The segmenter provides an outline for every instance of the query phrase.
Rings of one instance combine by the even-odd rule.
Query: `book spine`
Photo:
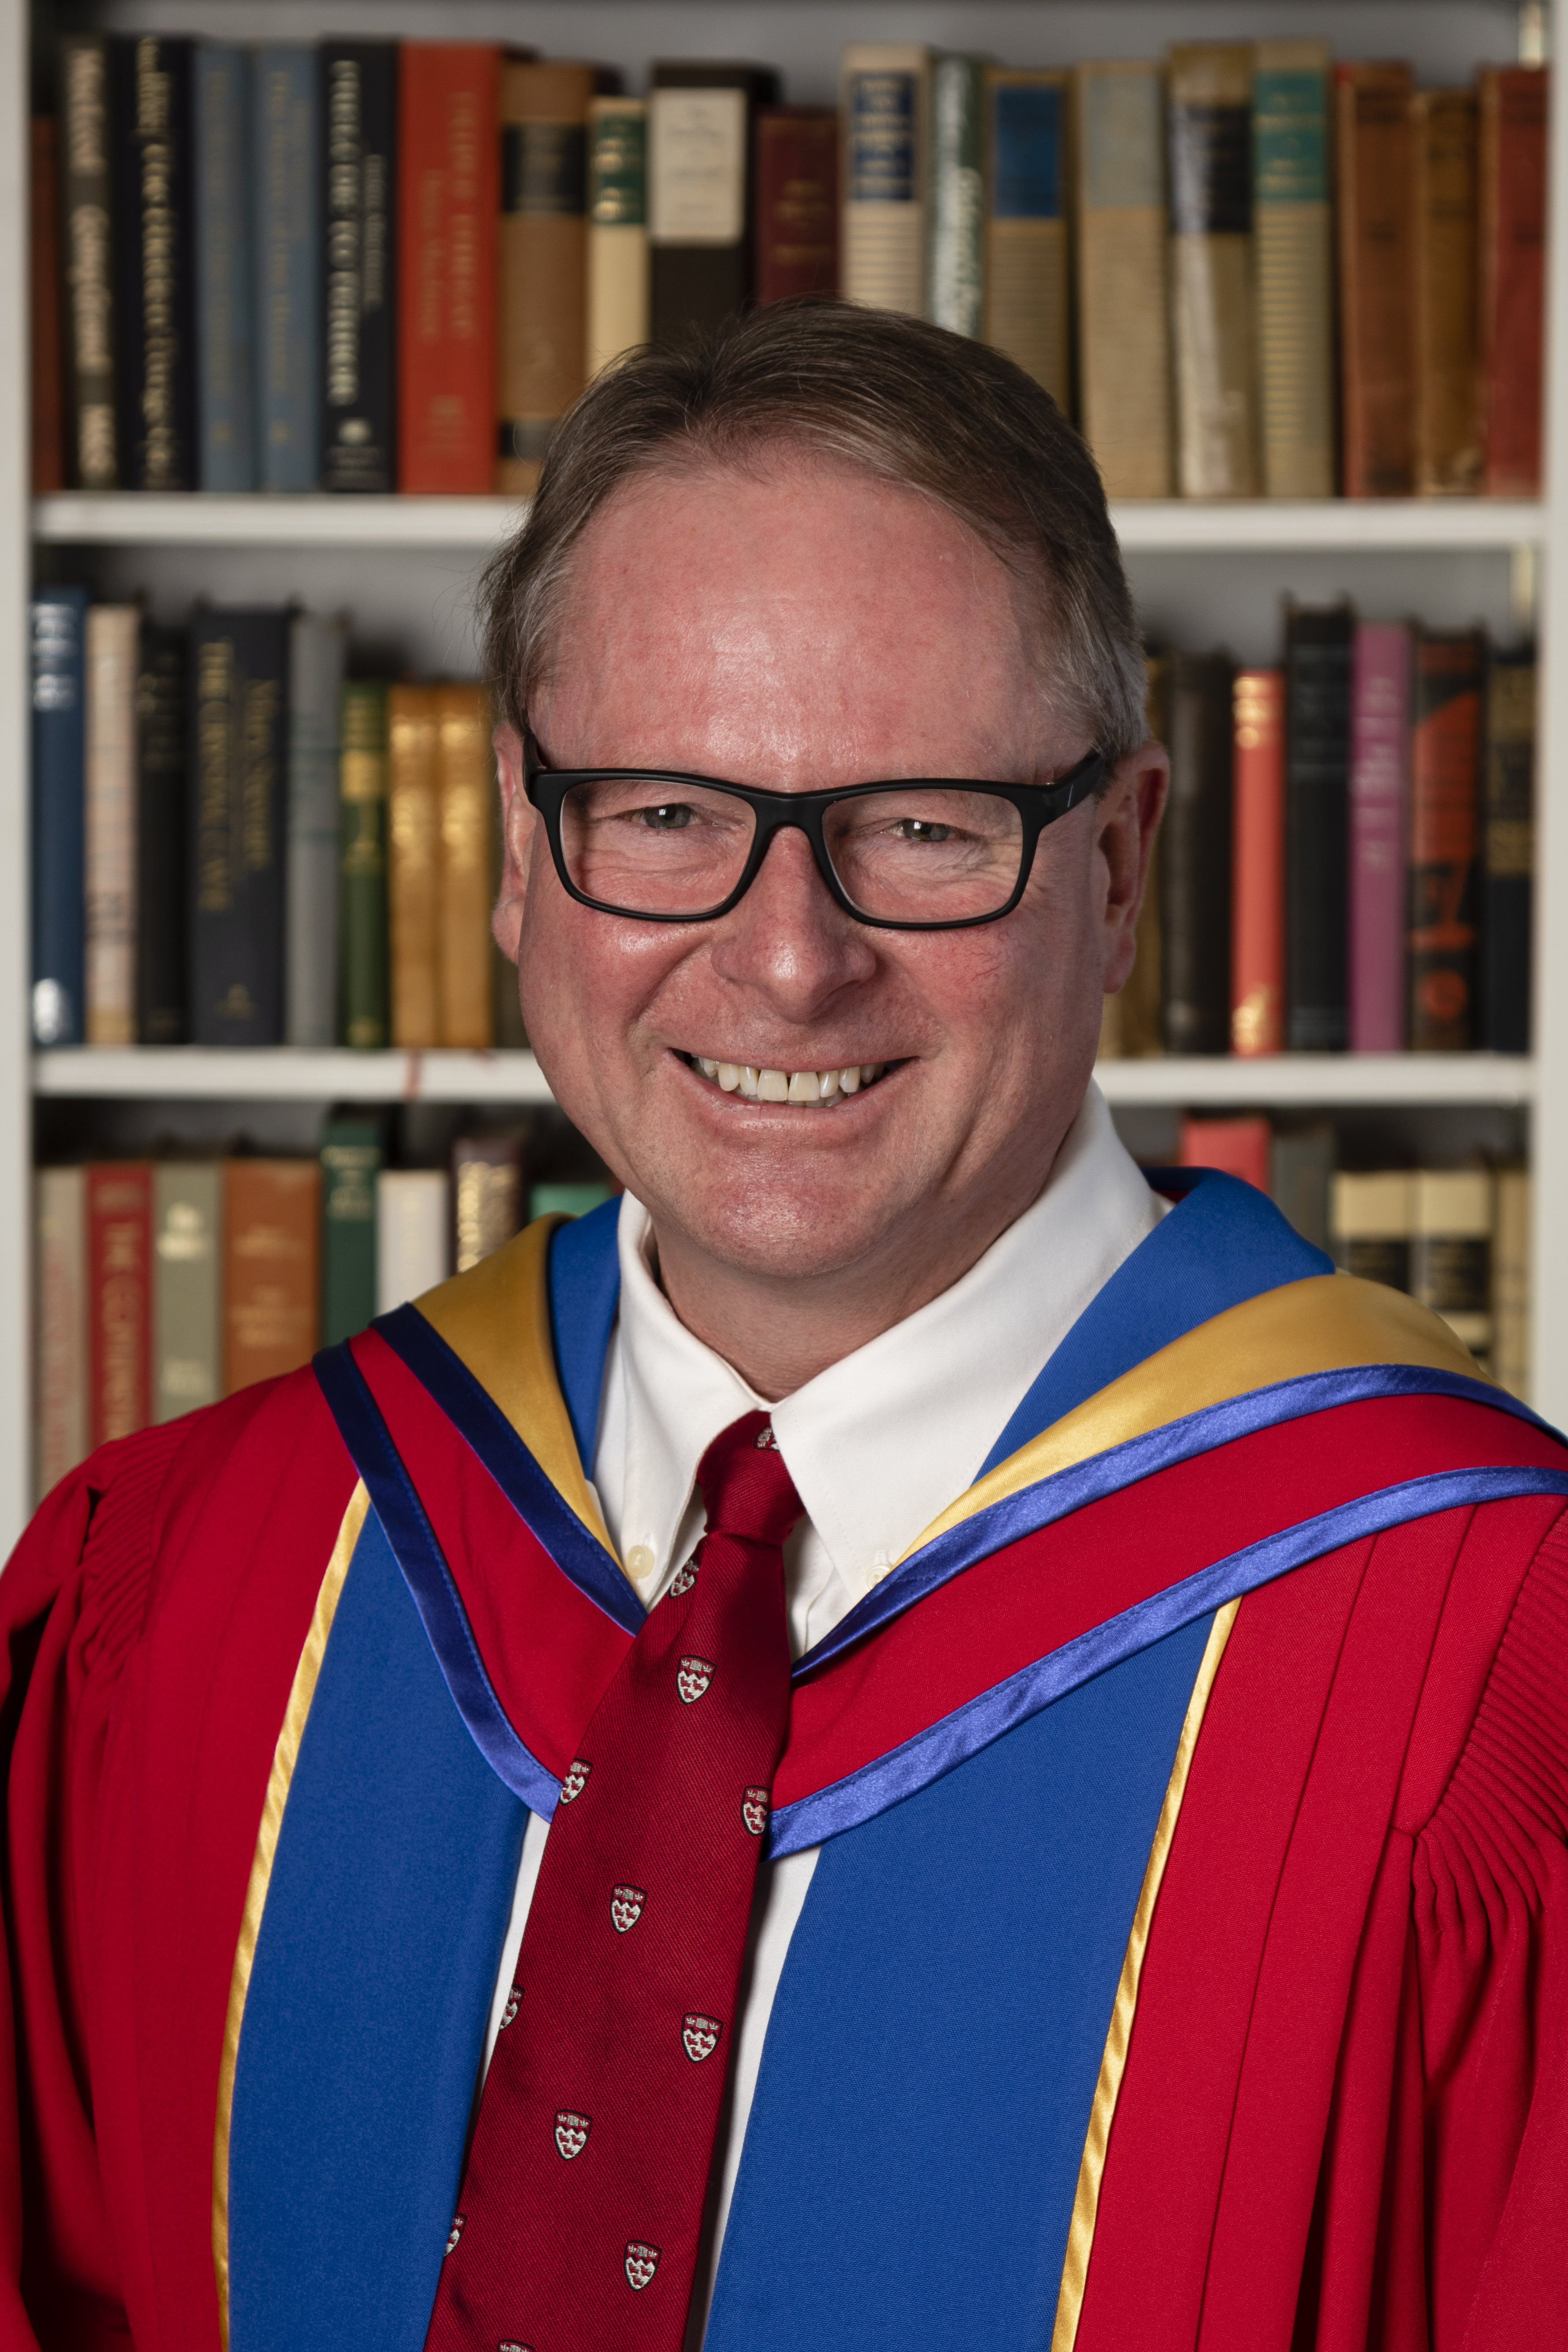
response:
[[[79,1166],[40,1169],[35,1180],[37,1285],[35,1365],[35,1492],[38,1498],[47,1492],[88,1453],[88,1307],[85,1171]]]
[[[59,42],[61,217],[64,289],[64,363],[68,473],[76,488],[102,490],[118,487],[118,422],[116,404],[116,334],[111,191],[110,99],[108,41],[102,34],[65,35]]]
[[[1331,1120],[1274,1136],[1270,1154],[1269,1186],[1276,1204],[1305,1241],[1330,1253],[1329,1200],[1335,1160],[1335,1136]]]
[[[1172,656],[1169,686],[1171,783],[1163,831],[1162,868],[1162,940],[1163,959],[1163,1033],[1166,1050],[1173,1054],[1222,1054],[1227,1049],[1230,1028],[1231,987],[1230,959],[1233,667],[1225,654]]]
[[[1355,632],[1352,661],[1349,869],[1349,1045],[1356,1052],[1395,1052],[1405,1045],[1403,920],[1409,732],[1410,631],[1402,625],[1360,624]]]
[[[1531,1402],[1531,1175],[1525,1168],[1499,1169],[1495,1180],[1495,1216],[1492,1253],[1492,1377],[1523,1402]]]
[[[319,1049],[335,1043],[337,1021],[339,713],[346,650],[346,624],[342,619],[297,612],[289,627],[289,758],[285,903],[285,1035],[289,1045]]]
[[[991,163],[989,208],[985,221],[984,323],[986,341],[1013,358],[1048,392],[1066,415],[1071,412],[1069,252],[1067,211],[1068,77],[1063,73],[990,71],[986,80]]]
[[[218,1163],[174,1160],[157,1164],[153,1172],[153,1421],[160,1423],[219,1400],[222,1391],[221,1237],[222,1170]]]
[[[1483,71],[1479,77],[1481,141],[1479,206],[1480,369],[1484,405],[1482,489],[1489,495],[1529,498],[1540,495],[1542,473],[1542,351],[1545,276],[1549,77],[1545,68],[1515,68]]]
[[[316,1160],[259,1159],[232,1159],[224,1163],[223,1371],[225,1394],[289,1372],[307,1363],[317,1347],[320,1275],[320,1168]]]
[[[386,1313],[446,1280],[450,1271],[450,1235],[449,1180],[444,1170],[381,1171],[376,1183],[377,1314]]]
[[[496,395],[494,298],[499,187],[499,51],[488,46],[404,44],[401,50],[398,141],[398,487],[415,493],[483,494],[491,488],[494,467]]]
[[[253,72],[253,165],[255,176],[257,404],[261,488],[271,491],[303,492],[315,489],[319,472],[320,383],[320,159],[319,94],[315,52],[302,44],[264,45],[255,52]]]
[[[187,656],[184,631],[142,621],[137,692],[136,1022],[138,1041],[148,1045],[184,1043],[188,1032],[186,992]]]
[[[584,387],[586,349],[587,113],[594,92],[595,69],[587,66],[508,62],[501,74],[501,174],[498,257],[499,416],[495,487],[502,495],[531,496],[554,425]]]
[[[1259,414],[1264,494],[1274,498],[1311,498],[1331,496],[1335,486],[1333,392],[1333,283],[1329,170],[1328,50],[1319,43],[1260,42],[1254,78],[1254,181]]]
[[[738,68],[727,82],[690,68],[656,65],[648,102],[648,187],[651,336],[659,342],[712,328],[747,304],[752,289],[752,228],[751,216],[750,119],[756,90],[751,72]]]
[[[65,430],[61,341],[58,159],[58,124],[54,117],[36,115],[30,119],[29,231],[30,478],[33,496],[47,495],[65,487]]]
[[[1339,1265],[1351,1275],[1408,1293],[1411,1287],[1410,1265],[1414,1179],[1405,1171],[1356,1174],[1336,1171],[1331,1186],[1331,1218],[1334,1255]]]
[[[1408,893],[1409,1045],[1415,1050],[1462,1051],[1475,1045],[1479,814],[1484,641],[1479,633],[1417,633],[1415,639]]]
[[[1284,766],[1283,676],[1276,669],[1238,671],[1234,681],[1233,844],[1230,1045],[1236,1055],[1248,1056],[1278,1053],[1283,1043],[1284,955]]]
[[[88,610],[86,628],[86,734],[84,783],[85,993],[87,1043],[97,1045],[127,1045],[136,1042],[137,774],[136,770],[136,707],[142,615],[136,605],[96,604]]]
[[[1348,1035],[1347,889],[1351,675],[1353,624],[1348,606],[1321,612],[1292,611],[1288,614],[1285,654],[1287,775],[1286,898],[1287,1045],[1291,1051],[1342,1051]]]
[[[399,685],[392,687],[387,697],[388,781],[388,905],[392,1044],[407,1048],[432,1048],[440,1043],[438,930],[440,911],[438,777],[439,726],[434,688]]]
[[[398,103],[398,54],[395,43],[332,43],[324,44],[320,58],[321,172],[322,246],[318,265],[322,303],[320,449],[321,488],[333,493],[386,493],[396,489],[396,135]]]
[[[1335,65],[1339,229],[1342,487],[1346,496],[1408,495],[1415,480],[1414,424],[1415,399],[1414,224],[1410,68],[1404,65]]]
[[[458,1274],[469,1271],[512,1237],[521,1226],[523,1200],[523,1150],[521,1137],[514,1136],[460,1137],[452,1147],[452,1189],[454,1228],[453,1270]]]
[[[350,682],[342,687],[340,736],[339,947],[340,1036],[345,1045],[363,1049],[382,1048],[388,1043],[387,874],[387,688],[380,684]]]
[[[1493,655],[1489,672],[1486,710],[1479,1045],[1491,1051],[1521,1054],[1530,1051],[1531,964],[1536,669],[1532,650]]]
[[[196,613],[191,640],[192,725],[190,995],[194,1040],[207,1045],[278,1045],[282,1038],[283,796],[287,751],[288,614],[283,611],[209,609]]]
[[[1267,1117],[1253,1115],[1240,1118],[1184,1117],[1178,1148],[1178,1165],[1219,1169],[1268,1194],[1271,1178],[1271,1131]]]
[[[1417,91],[1411,102],[1415,173],[1414,235],[1416,410],[1415,420],[1415,490],[1424,494],[1464,493],[1476,489],[1481,454],[1477,428],[1477,106],[1473,94],[1463,90]]]
[[[374,1119],[333,1119],[324,1126],[321,1148],[321,1345],[333,1346],[363,1329],[376,1314],[376,1185],[384,1154],[381,1125]]]
[[[925,316],[951,331],[976,339],[986,326],[986,238],[984,154],[985,67],[982,59],[955,54],[936,58],[931,70],[931,142]],[[1029,160],[1021,137],[1006,157],[994,145],[994,167],[1008,172],[1010,191],[1016,177],[1028,173]]]
[[[1078,345],[1081,425],[1111,499],[1161,498],[1172,493],[1171,371],[1165,187],[1163,77],[1158,66],[1112,64],[1080,67],[1075,81]]]
[[[647,111],[645,100],[596,97],[589,107],[585,366],[590,378],[623,354],[647,341],[649,331],[649,268],[647,226]]]
[[[85,730],[83,664],[87,596],[80,588],[53,588],[35,595],[30,613],[32,1038],[36,1045],[80,1045],[84,1036],[83,845]]]
[[[1134,966],[1121,993],[1120,1046],[1124,1055],[1140,1058],[1163,1052],[1163,959],[1161,918],[1163,860],[1160,833],[1156,833],[1145,871],[1143,896],[1136,921]],[[1169,737],[1168,705],[1169,656],[1146,656],[1145,725],[1148,735],[1163,743]]]
[[[845,54],[842,92],[844,151],[842,239],[842,292],[848,301],[919,316],[923,310],[930,65],[924,51],[906,45],[868,45],[851,47]]]
[[[1411,1291],[1417,1300],[1440,1317],[1485,1370],[1489,1366],[1493,1338],[1492,1317],[1491,1234],[1493,1226],[1492,1176],[1484,1170],[1417,1170],[1412,1181]]]
[[[494,892],[490,861],[490,805],[496,794],[489,708],[483,688],[454,685],[438,688],[441,908],[439,921],[441,1039],[443,1045],[485,1049],[492,1044],[492,1018],[490,912]]]
[[[250,55],[237,44],[203,41],[197,47],[195,69],[194,132],[197,356],[197,432],[200,485],[205,491],[247,493],[258,484],[254,402],[253,291],[251,282]]]
[[[756,118],[757,215],[754,268],[756,296],[759,304],[813,294],[832,295],[837,292],[839,217],[838,196],[839,128],[835,108],[783,107],[761,110]]]
[[[148,36],[118,37],[111,45],[119,295],[118,375],[121,486],[153,491],[190,490],[197,481],[195,434],[195,278],[192,106],[193,41]]]
[[[1253,496],[1259,489],[1254,349],[1250,51],[1238,44],[1174,47],[1170,65],[1171,230],[1178,484],[1183,496],[1208,498]]]
[[[89,1437],[92,1448],[146,1427],[151,1412],[152,1325],[151,1276],[152,1170],[143,1162],[91,1164],[86,1171],[88,1248],[89,1346]]]

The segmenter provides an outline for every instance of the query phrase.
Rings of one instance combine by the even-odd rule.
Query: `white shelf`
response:
[[[1534,1100],[1536,1068],[1531,1057],[1479,1055],[1283,1055],[1251,1058],[1189,1056],[1100,1061],[1094,1075],[1112,1106],[1162,1105],[1245,1108],[1278,1106],[1449,1105],[1516,1107]]]
[[[34,537],[46,543],[488,550],[521,511],[521,501],[495,498],[61,493],[33,502]],[[1169,499],[1125,503],[1112,509],[1121,542],[1129,551],[1507,551],[1541,542],[1544,510],[1537,502],[1476,499],[1201,502]]]

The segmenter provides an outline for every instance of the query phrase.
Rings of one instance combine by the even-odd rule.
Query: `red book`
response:
[[[1400,1051],[1405,1043],[1404,911],[1411,634],[1403,624],[1360,624],[1355,632],[1352,675],[1350,791],[1349,954],[1349,1045],[1354,1052]]]
[[[779,107],[761,109],[755,118],[757,193],[755,273],[756,298],[760,304],[810,294],[837,294],[838,282],[838,115],[834,108]]]
[[[64,487],[64,428],[58,227],[57,124],[52,117],[33,117],[30,123],[30,278],[31,475],[33,494],[41,496]]]
[[[1244,1180],[1267,1195],[1270,1192],[1271,1126],[1267,1117],[1257,1115],[1228,1118],[1183,1118],[1176,1164],[1215,1169]]]
[[[1238,670],[1234,682],[1231,1003],[1231,1051],[1245,1057],[1278,1053],[1283,1045],[1284,946],[1284,681],[1280,670]]]
[[[92,1446],[141,1431],[151,1420],[152,1369],[152,1169],[147,1162],[121,1162],[89,1165],[87,1173],[89,1439]]]
[[[497,410],[496,356],[497,245],[500,190],[500,49],[490,45],[405,44],[401,51],[398,301],[399,375],[398,396],[399,489],[413,493],[485,494],[491,489],[496,461]]]
[[[1411,752],[1408,909],[1409,1044],[1414,1049],[1455,1052],[1474,1046],[1482,691],[1486,644],[1480,633],[1415,633]]]
[[[1486,69],[1480,73],[1479,213],[1479,371],[1484,492],[1495,496],[1535,497],[1541,487],[1543,320],[1548,121],[1548,72],[1542,67]]]

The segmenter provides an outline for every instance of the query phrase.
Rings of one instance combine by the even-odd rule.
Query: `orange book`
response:
[[[392,1043],[397,1047],[429,1048],[441,1043],[439,1003],[439,929],[441,885],[437,688],[398,684],[388,690],[388,915]]]
[[[1412,102],[1415,198],[1414,212],[1416,345],[1415,488],[1423,494],[1465,493],[1476,489],[1480,457],[1477,422],[1477,102],[1468,90],[1435,89],[1417,92]]]
[[[399,489],[418,493],[483,494],[491,488],[496,448],[495,363],[496,257],[500,179],[499,104],[500,54],[493,45],[407,43],[401,49],[398,241],[398,409]]]
[[[1407,888],[1408,1041],[1412,1050],[1467,1051],[1476,1045],[1476,962],[1485,640],[1480,631],[1445,632],[1416,631],[1414,645]]]
[[[1278,1053],[1283,1045],[1284,940],[1284,683],[1281,670],[1237,671],[1234,683],[1231,1004],[1231,1049],[1240,1056]]]
[[[1549,72],[1542,67],[1485,69],[1479,77],[1480,117],[1479,163],[1479,314],[1482,489],[1491,496],[1534,497],[1540,494],[1541,473]]]
[[[1342,488],[1347,497],[1407,495],[1414,486],[1415,377],[1413,131],[1410,103],[1414,76],[1407,63],[1339,63],[1335,65],[1342,429]]]
[[[34,116],[30,123],[30,352],[31,372],[31,480],[35,496],[58,491],[64,487],[64,423],[58,220],[57,121],[51,117]]]
[[[1183,1118],[1176,1164],[1220,1170],[1250,1183],[1267,1195],[1270,1192],[1272,1131],[1268,1118],[1260,1115],[1226,1118]]]
[[[257,1159],[234,1159],[224,1163],[224,1384],[226,1395],[258,1381],[291,1371],[309,1361],[319,1341],[320,1164],[317,1160]]]
[[[90,1447],[141,1431],[151,1420],[152,1372],[152,1169],[145,1161],[91,1164],[87,1171],[89,1363],[89,1433]]]
[[[496,792],[489,706],[482,687],[449,684],[436,690],[439,727],[440,901],[439,955],[440,1042],[447,1046],[489,1048],[493,1036],[491,911],[494,887],[491,872],[492,803]]]
[[[501,172],[498,273],[498,419],[495,488],[501,495],[531,495],[554,425],[586,382],[586,124],[597,73],[594,66],[560,62],[508,61],[500,71]]]

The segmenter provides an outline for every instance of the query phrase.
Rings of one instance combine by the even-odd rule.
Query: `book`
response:
[[[1481,488],[1487,495],[1530,498],[1540,495],[1542,474],[1542,359],[1547,221],[1548,71],[1542,67],[1487,68],[1478,75],[1479,110],[1479,235]]]
[[[115,37],[110,47],[113,132],[111,146],[116,287],[116,376],[119,407],[119,487],[155,491],[188,490],[196,487],[195,340],[194,154],[192,108],[194,41],[138,34]]]
[[[931,131],[924,316],[945,330],[973,338],[984,331],[987,250],[985,121],[988,103],[986,64],[980,57],[944,53],[932,59],[930,82]],[[1011,160],[1014,180],[1026,173],[1028,160],[1021,152]],[[993,167],[1002,168],[1003,158],[993,146]]]
[[[514,1235],[521,1226],[523,1201],[523,1142],[519,1135],[460,1136],[453,1144],[451,1160],[454,1231],[453,1270],[459,1275],[471,1269]]]
[[[316,1349],[319,1315],[320,1169],[316,1160],[237,1158],[223,1162],[223,1391],[228,1395],[257,1381],[283,1375],[307,1363]]]
[[[1496,1052],[1526,1053],[1531,1047],[1536,663],[1533,647],[1491,653],[1487,682],[1483,755],[1479,1045]]]
[[[1481,463],[1477,421],[1477,103],[1471,91],[1430,89],[1414,94],[1412,136],[1415,181],[1413,211],[1415,291],[1415,488],[1422,494],[1466,493],[1476,488]]]
[[[1253,152],[1258,397],[1262,489],[1270,498],[1316,498],[1332,495],[1335,486],[1333,353],[1334,295],[1329,160],[1329,54],[1325,43],[1266,39],[1256,46],[1253,86]]]
[[[379,683],[353,681],[342,687],[340,727],[339,941],[338,971],[340,1038],[347,1045],[372,1050],[387,1045],[389,1026],[387,932],[387,688]]]
[[[1411,1180],[1410,1289],[1418,1301],[1439,1316],[1486,1370],[1492,1343],[1491,1290],[1492,1178],[1484,1169],[1441,1171],[1415,1171]]]
[[[1352,657],[1349,791],[1348,1044],[1355,1052],[1395,1052],[1405,1045],[1404,867],[1407,815],[1411,635],[1405,625],[1361,623],[1355,627]]]
[[[1349,497],[1408,495],[1415,481],[1415,360],[1412,71],[1406,63],[1335,63],[1335,82],[1342,401],[1342,489]]]
[[[528,1222],[532,1222],[542,1216],[553,1215],[575,1218],[585,1215],[615,1195],[618,1188],[598,1181],[548,1181],[532,1185],[529,1193]]]
[[[1167,497],[1173,488],[1170,332],[1163,75],[1155,63],[1117,61],[1079,66],[1074,79],[1078,335],[1079,421],[1111,499]]]
[[[1523,1402],[1531,1402],[1531,1180],[1527,1168],[1505,1167],[1497,1171],[1494,1181],[1494,1220],[1491,1259],[1492,1288],[1492,1326],[1491,1376]]]
[[[257,403],[260,486],[269,491],[303,492],[315,489],[319,470],[321,336],[319,270],[321,258],[319,86],[315,48],[304,43],[268,44],[254,51],[252,95],[257,322]]]
[[[757,108],[777,102],[777,76],[767,67],[703,60],[656,62],[651,70],[647,121],[650,329],[653,341],[669,342],[711,328],[748,304],[752,289],[754,189],[751,166],[751,125]]]
[[[397,422],[399,488],[413,493],[488,493],[495,466],[495,288],[499,184],[500,53],[492,45],[404,43],[401,47],[398,131]]]
[[[841,237],[841,291],[846,300],[918,316],[923,311],[930,104],[931,58],[926,47],[913,43],[859,43],[846,47],[841,67],[841,112],[844,146]]]
[[[216,1047],[281,1043],[289,614],[282,608],[197,606],[191,625],[189,1006],[194,1042]]]
[[[1259,489],[1253,285],[1251,49],[1244,44],[1178,44],[1169,56],[1169,127],[1172,293],[1178,488],[1184,497],[1249,497]]]
[[[392,1044],[400,1047],[429,1048],[441,1043],[440,998],[439,730],[435,688],[399,683],[387,693],[387,912]]]
[[[1232,1118],[1183,1118],[1176,1164],[1217,1169],[1269,1193],[1270,1184],[1271,1130],[1267,1117],[1253,1115]]]
[[[91,1448],[145,1428],[151,1416],[152,1327],[151,1273],[152,1170],[146,1162],[90,1163],[86,1171],[89,1442]]]
[[[221,1263],[223,1170],[216,1161],[166,1160],[153,1166],[152,1205],[153,1362],[152,1421],[160,1423],[218,1400],[223,1393]]]
[[[1274,1133],[1270,1148],[1269,1189],[1276,1204],[1305,1241],[1329,1253],[1331,1245],[1329,1201],[1335,1160],[1335,1139],[1332,1123],[1321,1121],[1301,1129]]]
[[[184,630],[142,619],[136,694],[137,824],[135,939],[136,957],[136,1036],[145,1045],[184,1043],[187,1034],[186,974],[186,877],[188,709],[187,647]]]
[[[595,69],[587,64],[507,60],[500,73],[500,209],[498,252],[497,327],[499,373],[495,489],[505,495],[531,495],[554,425],[584,387],[585,378],[586,159],[587,113],[595,91]]]
[[[839,129],[836,108],[777,106],[759,109],[754,123],[757,185],[754,276],[755,297],[759,304],[802,296],[836,294],[838,283],[839,205],[838,202]]]
[[[450,1271],[449,1178],[444,1170],[381,1170],[376,1181],[376,1312],[383,1315],[445,1281]]]
[[[1416,632],[1414,638],[1407,900],[1408,1044],[1413,1050],[1461,1051],[1475,1045],[1478,870],[1481,748],[1481,702],[1486,644],[1480,632]]]
[[[1411,1240],[1413,1219],[1413,1179],[1405,1171],[1351,1173],[1341,1171],[1334,1174],[1331,1187],[1331,1220],[1334,1256],[1342,1268],[1353,1276],[1406,1292],[1411,1289]]]
[[[620,356],[647,341],[649,328],[649,267],[647,217],[647,105],[643,100],[600,96],[591,100],[588,111],[588,214],[586,274],[585,373],[591,378]]]
[[[34,114],[29,121],[29,348],[30,487],[35,498],[64,488],[66,480],[60,299],[59,208],[58,122],[53,116]]]
[[[101,604],[89,606],[86,617],[86,727],[84,783],[84,969],[86,1042],[95,1045],[128,1045],[136,1042],[137,775],[137,695],[142,614],[139,605]]]
[[[1230,1047],[1237,1055],[1249,1056],[1279,1052],[1283,1043],[1284,968],[1284,680],[1279,669],[1237,670],[1234,682]]]
[[[385,1150],[382,1121],[373,1118],[330,1118],[323,1127],[321,1145],[321,1346],[332,1346],[365,1328],[376,1313],[376,1185]]]
[[[255,293],[252,283],[253,195],[250,156],[251,52],[237,43],[204,40],[197,44],[194,72],[194,163],[196,348],[197,476],[202,489],[228,493],[249,492],[258,485],[256,421]]]
[[[47,1492],[89,1452],[88,1403],[88,1319],[86,1171],[81,1166],[40,1168],[33,1180],[36,1250],[34,1467],[36,1499]]]
[[[984,331],[987,341],[1011,357],[1048,392],[1066,415],[1072,410],[1070,269],[1068,211],[1068,73],[1048,69],[992,70],[985,77],[986,126],[990,156],[990,195],[984,221]]]
[[[345,619],[300,611],[290,617],[289,656],[289,757],[286,830],[284,1036],[290,1045],[321,1048],[336,1043],[339,860],[339,720],[347,635]]]
[[[321,211],[321,247],[318,268],[321,300],[320,456],[321,487],[331,493],[387,493],[397,488],[395,422],[397,218],[396,129],[398,103],[398,52],[395,42],[328,40],[319,50]]]
[[[84,1037],[83,921],[84,645],[87,595],[79,587],[56,587],[38,590],[30,605],[31,936],[32,947],[31,1026],[34,1045],[44,1046],[80,1044]]]
[[[448,683],[436,690],[439,730],[439,975],[440,1041],[444,1045],[485,1049],[492,1044],[490,911],[494,892],[490,866],[491,805],[497,797],[489,701],[482,688]]]
[[[1348,1035],[1347,894],[1352,663],[1354,621],[1348,603],[1322,609],[1287,605],[1284,659],[1286,708],[1286,1044],[1292,1051],[1342,1051]]]
[[[1120,1047],[1124,1055],[1142,1057],[1163,1052],[1163,961],[1161,932],[1162,865],[1161,834],[1157,832],[1149,853],[1142,899],[1136,922],[1134,965],[1121,993]],[[1147,656],[1145,719],[1148,734],[1158,742],[1167,740],[1169,656]]]
[[[62,357],[68,478],[78,488],[102,490],[119,486],[119,429],[116,396],[116,300],[113,257],[110,123],[111,104],[108,37],[100,32],[63,35],[58,43],[60,215],[63,280]]]
[[[1233,667],[1227,655],[1175,653],[1169,657],[1167,691],[1171,784],[1163,827],[1161,938],[1163,970],[1163,1028],[1165,1050],[1174,1054],[1224,1054],[1229,1042],[1231,997],[1230,949]]]

